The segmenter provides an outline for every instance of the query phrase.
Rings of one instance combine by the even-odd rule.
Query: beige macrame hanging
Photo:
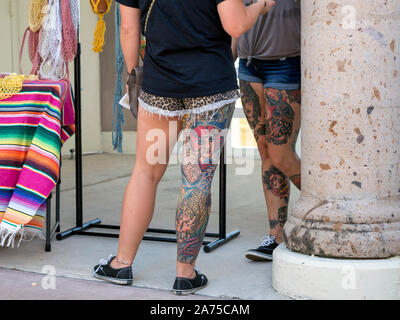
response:
[[[22,90],[22,88],[24,80],[24,76],[22,75],[15,74],[11,74],[4,77],[5,78],[0,78],[0,100],[2,100],[7,99],[11,97]]]
[[[47,14],[47,10],[48,0],[32,0],[30,1],[29,10],[29,27],[32,32],[36,32],[39,31],[42,25],[44,18]]]
[[[105,14],[109,13],[112,6],[112,0],[90,0],[90,2],[93,12],[99,16],[99,20],[98,20],[94,34],[93,51],[97,53],[102,52],[104,44],[104,40],[106,28],[105,22],[103,18]]]

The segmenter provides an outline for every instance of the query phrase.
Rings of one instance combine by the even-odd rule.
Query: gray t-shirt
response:
[[[299,56],[301,52],[301,7],[300,0],[275,0],[276,4],[266,15],[260,16],[255,25],[246,33],[241,36],[238,41],[238,56],[242,59],[250,59],[254,58],[262,60],[269,60]],[[250,0],[244,0],[246,5],[252,2]]]

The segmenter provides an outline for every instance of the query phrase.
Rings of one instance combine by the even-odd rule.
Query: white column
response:
[[[331,258],[362,259],[379,259],[400,256],[400,55],[400,0],[326,0],[302,1],[302,71],[303,75],[302,92],[302,193],[285,227],[284,234],[287,249],[281,247],[276,253],[274,259],[274,284],[279,291],[294,296],[296,289],[288,289],[284,279],[290,269],[299,264],[298,272],[319,268],[322,261],[328,273],[320,282],[337,280],[339,293],[343,267],[342,260]],[[391,276],[400,277],[400,261],[393,270],[393,259],[375,260],[379,267],[372,266],[369,275],[373,278],[373,270],[385,269],[385,263],[390,263]],[[365,260],[346,260],[346,266],[355,271],[355,276]],[[321,297],[317,293],[322,287],[309,290],[309,297]],[[399,293],[394,288],[391,297],[396,293],[400,299],[400,285],[398,280],[391,285],[399,287]],[[367,288],[359,283],[357,295]],[[346,290],[344,294],[355,294],[355,290]],[[328,270],[333,270],[334,276],[330,278]],[[329,298],[329,289],[325,288],[324,292]]]

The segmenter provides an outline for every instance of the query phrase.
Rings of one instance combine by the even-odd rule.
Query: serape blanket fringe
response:
[[[75,111],[71,92],[65,92],[71,88],[65,81],[56,82],[52,81],[37,80],[25,82],[22,91],[10,98],[0,102],[0,246],[19,246],[22,240],[31,240],[35,238],[44,238],[43,231],[46,209],[46,201],[58,181],[61,155],[61,146],[74,132]],[[62,97],[66,98],[62,102]]]

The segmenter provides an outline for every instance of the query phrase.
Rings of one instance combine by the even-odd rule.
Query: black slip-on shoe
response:
[[[116,269],[112,268],[110,264],[115,257],[111,255],[108,259],[102,259],[99,264],[94,267],[93,274],[95,278],[111,282],[116,284],[123,285],[131,285],[133,281],[132,267],[130,266],[122,268]]]
[[[273,252],[275,249],[279,244],[275,242],[275,237],[273,236],[268,236],[263,239],[261,244],[260,245],[257,249],[251,249],[246,252],[245,257],[250,260],[255,261],[272,261],[273,259]]]
[[[178,277],[176,277],[173,287],[173,288],[172,292],[177,295],[187,295],[192,294],[203,288],[207,286],[208,282],[208,281],[207,277],[203,274],[202,274],[195,269],[196,275],[193,279]]]

